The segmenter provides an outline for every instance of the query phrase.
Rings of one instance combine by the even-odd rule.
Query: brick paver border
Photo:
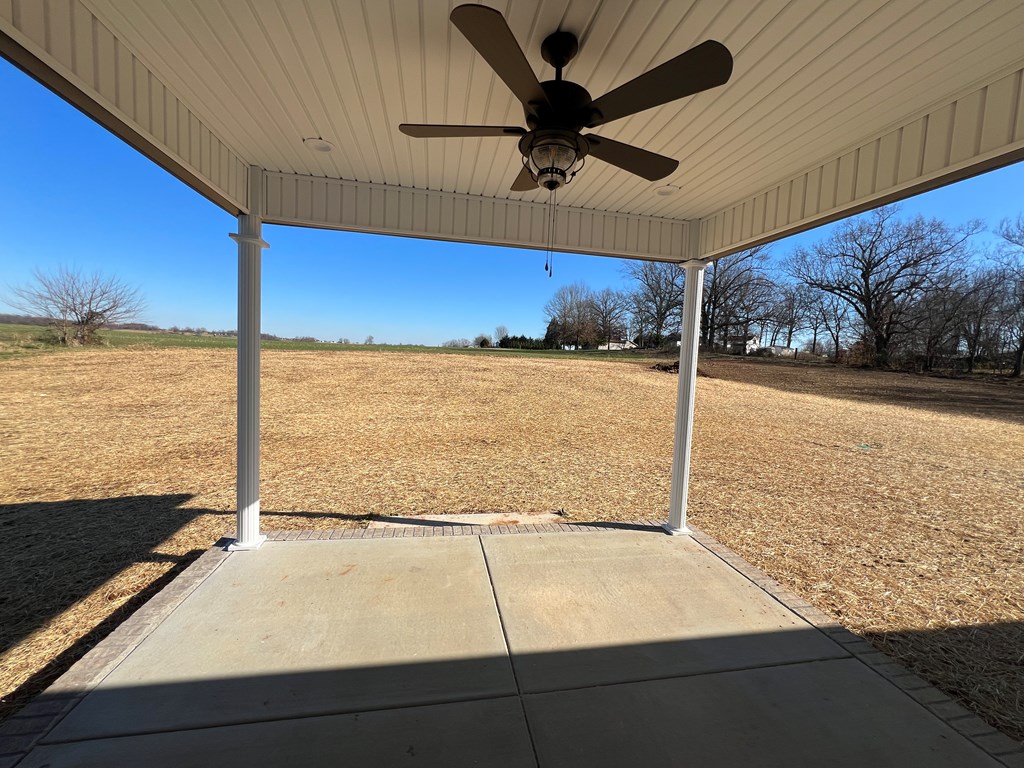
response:
[[[230,539],[225,537],[114,630],[42,694],[0,726],[0,768],[12,768],[72,709],[232,554],[225,550]],[[827,636],[1007,768],[1024,768],[1024,745],[997,730],[859,636],[845,628],[707,534],[691,525],[693,539],[744,577]],[[583,523],[492,525],[488,526],[427,522],[404,526],[268,532],[267,541],[290,541],[557,533],[604,532],[627,530],[664,533],[660,521],[646,520],[633,523]]]

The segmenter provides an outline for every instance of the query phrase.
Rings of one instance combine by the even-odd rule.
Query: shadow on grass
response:
[[[165,556],[164,561],[174,563],[168,571],[132,597],[80,639],[34,673],[16,689],[0,699],[0,722],[19,709],[32,698],[43,691],[137,610],[169,584],[206,550],[193,550],[181,556]]]
[[[863,636],[876,647],[938,686],[949,695],[970,703],[993,724],[1018,738],[1024,737],[1024,622],[1006,621],[923,630],[911,630],[880,632],[864,632]]]
[[[189,493],[10,504],[0,504],[0,582],[5,586],[0,595],[0,653],[4,652],[82,600],[95,593],[103,584],[126,568],[139,563],[169,563],[169,570],[136,594],[90,632],[28,680],[18,691],[0,700],[0,718],[33,693],[47,685],[202,553],[198,550],[181,555],[159,554],[153,550],[198,516],[213,513],[209,510],[182,508],[192,497]]]
[[[701,359],[700,364],[713,378],[771,388],[788,393],[804,394],[883,405],[893,405],[947,414],[1000,420],[1016,424],[1024,424],[1024,387],[1004,376],[952,378],[892,371],[853,368],[828,364],[812,364],[789,361],[768,361],[751,358],[714,356]]]
[[[373,513],[355,514],[336,512],[318,512],[306,511],[272,510],[260,509],[260,520],[271,520],[276,517],[283,517],[304,518],[314,520],[323,520],[334,519],[355,522],[366,522],[384,518]],[[262,528],[274,530],[273,522],[269,522]],[[233,521],[235,513],[231,513]]]

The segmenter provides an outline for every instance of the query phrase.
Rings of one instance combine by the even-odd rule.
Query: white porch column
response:
[[[238,216],[238,233],[229,235],[238,245],[237,402],[237,457],[236,474],[237,524],[236,539],[229,547],[234,550],[258,549],[267,537],[259,532],[260,493],[259,484],[260,432],[259,427],[260,391],[261,279],[261,250],[269,246],[261,237],[262,220],[259,203],[262,197],[262,170],[250,168],[250,213]]]
[[[668,521],[664,527],[671,534],[687,534],[686,520],[693,424],[694,396],[695,392],[700,319],[705,264],[701,262],[689,262],[684,265],[685,273],[683,315],[681,330],[675,438],[671,480],[671,494]]]

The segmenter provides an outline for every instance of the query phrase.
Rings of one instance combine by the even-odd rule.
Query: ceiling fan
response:
[[[541,57],[555,68],[555,79],[540,83],[501,13],[487,6],[469,4],[456,7],[449,18],[523,105],[527,128],[516,126],[400,124],[401,133],[417,138],[516,136],[524,165],[511,186],[512,191],[528,191],[539,187],[552,191],[569,182],[589,155],[653,182],[676,171],[677,160],[591,133],[581,134],[583,128],[593,128],[726,83],[731,75],[733,63],[729,50],[718,41],[706,41],[594,100],[584,87],[562,78],[562,69],[576,56],[579,46],[576,36],[568,31],[555,31],[542,42]]]

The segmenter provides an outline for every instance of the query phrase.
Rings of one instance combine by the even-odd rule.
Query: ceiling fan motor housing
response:
[[[588,91],[578,84],[567,80],[551,80],[540,83],[549,103],[524,104],[525,121],[530,129],[545,128],[562,128],[578,131],[591,122],[594,116],[593,101]]]

